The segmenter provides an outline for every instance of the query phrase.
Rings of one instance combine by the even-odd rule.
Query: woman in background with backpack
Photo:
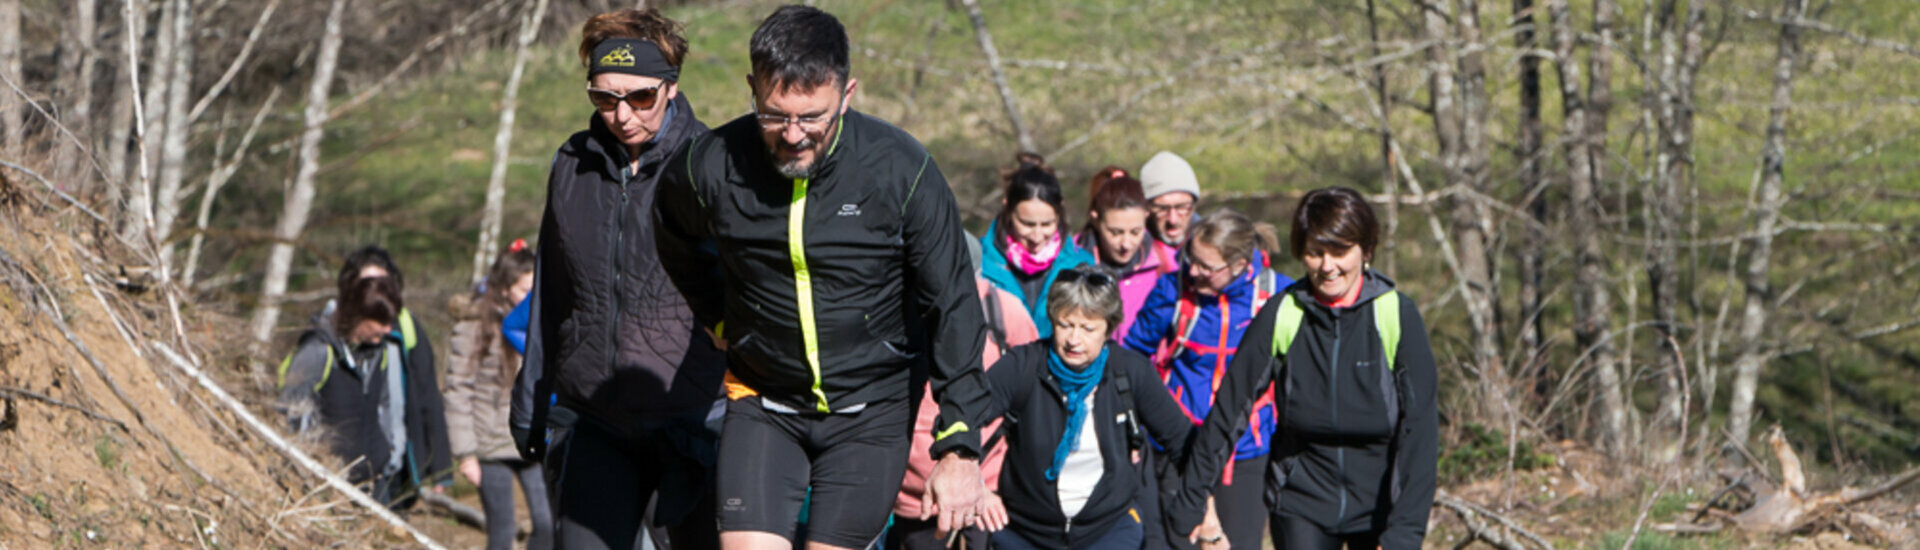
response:
[[[1124,345],[1130,349],[1152,355],[1164,383],[1193,424],[1199,424],[1213,408],[1225,374],[1255,313],[1293,280],[1268,268],[1267,252],[1278,247],[1271,236],[1244,215],[1228,208],[1211,212],[1189,230],[1190,237],[1180,255],[1181,270],[1161,277],[1138,314]],[[1212,472],[1209,479],[1219,484],[1211,490],[1229,538],[1241,548],[1259,548],[1266,516],[1260,486],[1271,441],[1267,436],[1276,421],[1271,391],[1262,385],[1253,404],[1236,417],[1257,429],[1238,439],[1225,472]],[[1177,528],[1168,542],[1180,547],[1188,532]],[[1164,461],[1159,467],[1174,466]]]
[[[1412,300],[1396,292],[1394,281],[1368,267],[1380,237],[1379,223],[1363,198],[1350,188],[1325,188],[1306,193],[1293,214],[1290,242],[1294,255],[1303,262],[1307,275],[1261,309],[1246,333],[1196,438],[1179,487],[1170,489],[1164,508],[1174,525],[1206,550],[1221,548],[1220,524],[1203,512],[1212,480],[1220,474],[1232,441],[1244,440],[1242,432],[1273,440],[1273,452],[1264,466],[1272,532],[1276,548],[1316,550],[1341,548],[1402,550],[1420,548],[1435,490],[1437,430],[1435,365],[1423,321]],[[1278,387],[1281,424],[1246,430],[1242,418],[1257,407],[1269,387]],[[1259,548],[1232,538],[1231,547]]]
[[[455,324],[451,340],[446,408],[450,439],[460,475],[479,487],[490,550],[511,549],[516,533],[514,481],[517,477],[529,504],[532,528],[528,549],[541,550],[552,546],[552,521],[541,464],[520,458],[507,427],[513,381],[521,366],[522,356],[504,336],[503,319],[532,292],[535,256],[522,240],[517,240],[493,263],[480,294],[461,310],[461,320]]]

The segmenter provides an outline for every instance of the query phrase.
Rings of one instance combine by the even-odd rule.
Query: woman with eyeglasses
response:
[[[1042,339],[1051,335],[1051,327],[1046,318],[1048,297],[1047,290],[1058,273],[1092,262],[1092,258],[1084,251],[1067,242],[1062,191],[1053,171],[1039,154],[1021,153],[1016,157],[1017,167],[1003,174],[1002,179],[1005,190],[1002,209],[980,240],[984,252],[982,274],[997,287],[1020,298],[1032,317]]]
[[[1177,268],[1174,256],[1152,246],[1148,228],[1148,204],[1142,191],[1141,182],[1117,167],[1109,166],[1097,172],[1090,181],[1090,205],[1088,222],[1074,241],[1075,245],[1092,256],[1097,264],[1117,274],[1119,287],[1123,300],[1123,319],[1114,332],[1113,338],[1117,342],[1123,341],[1141,308],[1160,276]]]
[[[517,448],[529,460],[543,457],[553,509],[557,548],[633,548],[651,499],[657,496],[650,524],[665,526],[675,548],[718,548],[712,501],[712,462],[719,435],[707,421],[719,398],[726,362],[668,278],[657,250],[652,220],[655,192],[664,166],[692,137],[708,133],[676,83],[689,48],[679,23],[652,8],[599,13],[584,23],[578,56],[585,73],[583,111],[591,107],[586,129],[570,136],[554,155],[537,246],[526,353],[514,387],[510,421]]]
[[[1052,337],[1013,348],[987,373],[994,399],[985,418],[1001,417],[1008,447],[1000,484],[1000,507],[990,506],[983,518],[996,549],[1140,549],[1144,530],[1135,502],[1144,485],[1130,455],[1147,444],[1147,436],[1177,457],[1182,452],[1193,427],[1170,396],[1160,389],[1155,371],[1144,355],[1110,345],[1110,333],[1120,320],[1122,303],[1114,278],[1096,266],[1083,266],[1061,272],[1049,286],[1047,315]]]
[[[1307,275],[1261,309],[1248,329],[1193,443],[1192,455],[1164,508],[1175,525],[1193,539],[1212,540],[1213,522],[1203,520],[1207,492],[1220,493],[1205,482],[1219,474],[1230,446],[1246,432],[1273,440],[1273,453],[1263,468],[1272,504],[1269,517],[1275,547],[1291,549],[1420,549],[1433,499],[1437,450],[1436,375],[1424,322],[1414,302],[1396,290],[1396,282],[1369,267],[1381,229],[1372,210],[1358,192],[1344,188],[1323,188],[1306,193],[1294,211],[1290,241],[1292,252],[1304,265]],[[1261,393],[1274,386],[1280,387],[1282,424],[1246,430],[1241,419],[1262,401]],[[1234,548],[1258,548],[1244,545],[1229,534]]]
[[[1162,276],[1146,301],[1123,345],[1152,356],[1165,385],[1192,424],[1199,424],[1215,406],[1215,395],[1255,313],[1293,280],[1267,267],[1267,252],[1278,247],[1270,233],[1239,212],[1224,208],[1210,213],[1193,226],[1180,255],[1181,270]],[[1230,465],[1209,477],[1226,537],[1238,548],[1259,548],[1266,516],[1261,481],[1271,442],[1267,436],[1276,420],[1271,390],[1263,387],[1256,402],[1238,417],[1253,428],[1233,446]],[[1175,529],[1170,541],[1177,545],[1188,537],[1186,529]]]

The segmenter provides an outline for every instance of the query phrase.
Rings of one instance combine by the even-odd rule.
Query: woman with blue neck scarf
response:
[[[995,398],[988,417],[1003,416],[1008,448],[1000,486],[1003,508],[990,506],[984,520],[995,548],[1014,550],[1033,548],[1095,549],[1140,548],[1144,532],[1136,502],[1143,485],[1132,454],[1144,447],[1148,435],[1176,459],[1183,453],[1192,425],[1164,389],[1146,356],[1109,345],[1109,337],[1122,318],[1122,300],[1114,279],[1099,267],[1085,266],[1060,272],[1047,291],[1047,311],[1052,337],[1012,349],[988,374]]]

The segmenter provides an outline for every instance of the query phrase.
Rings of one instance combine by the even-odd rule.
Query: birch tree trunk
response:
[[[1769,277],[1773,238],[1784,202],[1783,184],[1786,155],[1786,119],[1792,105],[1793,69],[1799,50],[1800,20],[1806,7],[1806,0],[1785,0],[1784,15],[1773,71],[1772,94],[1752,217],[1754,223],[1744,280],[1745,302],[1739,335],[1742,349],[1736,359],[1728,423],[1729,431],[1737,442],[1744,443],[1748,438],[1754,418],[1753,406],[1760,372],[1772,353],[1764,341],[1772,292]]]
[[[69,128],[92,141],[91,114],[94,80],[95,42],[98,38],[97,25],[98,16],[96,0],[71,0],[72,12],[71,24],[63,34],[65,55],[61,59],[60,87],[63,92],[59,98],[67,107],[62,121]],[[82,194],[90,191],[92,177],[75,177],[82,172],[88,152],[62,148],[58,171],[77,186]]]
[[[1523,197],[1527,197],[1526,211],[1534,223],[1526,228],[1519,266],[1521,335],[1520,344],[1527,350],[1527,366],[1532,367],[1541,352],[1544,342],[1542,323],[1540,319],[1544,296],[1544,280],[1543,267],[1547,236],[1542,225],[1548,216],[1545,192],[1547,181],[1543,163],[1540,73],[1540,58],[1530,53],[1538,48],[1533,0],[1513,0],[1513,5],[1516,48],[1522,52],[1519,58],[1519,116],[1517,124],[1515,157],[1518,164],[1518,187]]]
[[[147,80],[143,85],[145,94],[136,116],[141,119],[135,136],[141,149],[147,149],[148,144],[161,143],[164,150],[166,128],[166,110],[175,45],[175,20],[179,8],[177,0],[161,0],[162,4]],[[151,178],[164,176],[152,173],[142,173],[141,181],[131,189],[129,196],[130,223],[125,232],[127,241],[146,243],[157,223],[153,217],[155,196]],[[138,64],[138,58],[130,58],[128,63]],[[145,17],[137,11],[132,17]]]
[[[1372,88],[1376,95],[1376,115],[1380,133],[1380,149],[1382,190],[1389,197],[1398,197],[1399,193],[1393,149],[1394,138],[1391,123],[1391,97],[1386,78],[1385,63],[1373,65],[1372,74]],[[1398,226],[1400,200],[1387,200],[1384,206],[1387,212],[1383,250],[1376,259],[1382,263],[1382,269],[1389,274],[1395,273],[1395,253],[1396,241],[1393,237]],[[1375,0],[1366,0],[1366,7],[1370,45],[1374,58],[1381,55],[1379,24]]]
[[[0,0],[0,75],[15,83],[22,83],[21,37],[21,0]],[[23,110],[18,104],[17,96],[9,92],[0,102],[0,153],[10,157],[19,154],[25,135]]]
[[[160,175],[155,200],[155,214],[154,241],[160,244],[156,269],[171,274],[174,246],[168,242],[184,202],[181,192],[188,146],[187,141],[191,122],[189,111],[192,99],[192,68],[194,52],[192,45],[192,5],[190,0],[174,0],[173,35],[175,42],[164,116],[166,128],[162,141]]]
[[[1563,144],[1567,164],[1570,222],[1575,237],[1574,332],[1588,369],[1593,373],[1593,396],[1599,419],[1597,430],[1598,446],[1609,456],[1620,456],[1627,434],[1624,393],[1612,346],[1606,335],[1611,323],[1611,300],[1605,280],[1605,263],[1596,228],[1601,205],[1597,195],[1593,152],[1588,125],[1590,116],[1589,100],[1580,91],[1581,70],[1575,50],[1576,37],[1571,27],[1568,0],[1549,0],[1549,16],[1551,20],[1563,111]]]
[[[1693,84],[1702,53],[1701,30],[1704,25],[1704,7],[1702,2],[1690,2],[1684,19],[1679,17],[1676,0],[1663,0],[1658,9],[1660,49],[1659,73],[1651,80],[1656,88],[1656,146],[1654,176],[1649,193],[1649,217],[1648,284],[1652,297],[1654,324],[1662,336],[1656,346],[1660,385],[1659,406],[1654,427],[1663,438],[1677,437],[1679,425],[1685,422],[1680,370],[1687,367],[1679,361],[1678,302],[1685,291],[1681,280],[1678,256],[1683,189],[1692,186],[1692,134],[1695,97]],[[1673,456],[1684,442],[1667,439],[1661,442],[1654,458],[1660,460]]]
[[[988,30],[978,0],[961,0],[962,5],[967,9],[977,40],[989,66],[991,76],[1002,101],[1002,105],[1017,137],[1017,141],[1022,151],[1038,152],[1029,129],[1021,116],[1016,97],[1010,85],[1000,58],[991,35]]]
[[[219,192],[237,171],[262,123],[281,93],[281,88],[276,86],[270,92],[253,118],[228,163],[219,166],[209,174],[198,209],[195,225],[196,230],[192,235],[186,259],[181,270],[181,288],[191,291],[194,284],[205,233],[210,221],[211,210]]]
[[[494,143],[494,160],[486,194],[478,245],[475,255],[472,282],[477,284],[483,281],[497,254],[499,235],[501,231],[506,180],[517,108],[517,94],[530,53],[530,48],[537,37],[549,0],[535,0],[528,13],[523,16],[517,44],[514,64],[504,89],[499,124]]]
[[[1459,11],[1447,13],[1451,6],[1437,4],[1424,11],[1427,31],[1436,44],[1430,48],[1432,109],[1448,186],[1466,188],[1474,196],[1456,197],[1447,215],[1464,281],[1462,297],[1468,311],[1473,366],[1480,378],[1488,418],[1506,418],[1511,414],[1510,399],[1511,385],[1499,353],[1498,309],[1489,244],[1490,221],[1485,200],[1488,154],[1485,130],[1488,108],[1476,2],[1469,0],[1459,2]],[[1448,43],[1458,37],[1460,47]]]
[[[251,335],[262,351],[271,338],[280,313],[280,304],[285,295],[296,241],[304,230],[316,193],[314,180],[320,167],[320,146],[324,136],[324,127],[328,120],[328,100],[342,41],[342,19],[347,0],[331,0],[304,113],[305,126],[300,138],[296,174],[284,200],[283,211],[274,233],[275,240],[268,259],[261,301],[252,321]],[[264,362],[254,361],[253,368],[254,383],[264,386],[269,379]]]
[[[112,94],[107,136],[97,153],[102,157],[106,176],[105,186],[110,204],[116,209],[126,209],[120,218],[124,219],[132,212],[127,174],[127,152],[133,124],[134,104],[140,98],[132,92],[135,86],[131,84],[131,70],[122,66],[110,71],[113,76],[110,88]],[[121,51],[132,51],[143,32],[145,7],[145,0],[127,0],[123,7],[121,21]],[[135,63],[132,59],[122,58],[120,63]]]

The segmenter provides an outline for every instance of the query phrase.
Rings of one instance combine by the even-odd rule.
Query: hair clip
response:
[[[507,251],[510,253],[518,253],[526,249],[526,243],[524,238],[514,240],[509,246]]]

